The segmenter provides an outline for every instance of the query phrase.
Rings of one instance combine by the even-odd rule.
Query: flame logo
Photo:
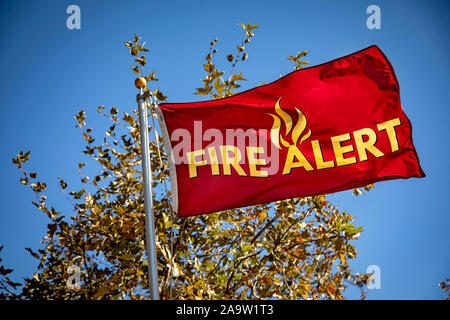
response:
[[[284,135],[287,137],[292,129],[292,133],[291,133],[293,145],[297,145],[298,140],[301,136],[300,143],[301,144],[307,139],[311,136],[311,130],[308,130],[308,132],[302,136],[305,131],[307,125],[307,121],[305,115],[299,110],[295,108],[298,114],[298,120],[293,128],[293,121],[291,116],[283,110],[280,106],[281,96],[275,105],[275,111],[277,115],[266,113],[272,117],[274,121],[270,134],[271,140],[274,145],[280,149],[282,149],[281,145],[288,148],[291,144],[284,139],[280,131],[281,127],[281,119],[283,120],[285,127],[285,131]]]

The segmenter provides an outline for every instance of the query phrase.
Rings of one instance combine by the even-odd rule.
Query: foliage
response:
[[[448,296],[444,299],[446,300],[450,300],[450,279],[446,279],[446,280],[438,284],[445,293],[448,293]]]
[[[9,274],[14,271],[12,270],[14,269],[8,269],[4,267],[4,266],[0,264],[0,299],[12,298],[12,297],[16,298],[17,297],[14,291],[15,291],[18,286],[20,286],[20,283],[16,283],[11,280],[6,276]],[[3,247],[4,246],[0,246],[0,252],[2,251]],[[0,262],[1,264],[2,259],[0,257]]]
[[[308,61],[300,60],[300,59],[308,54],[308,51],[304,50],[305,51],[299,52],[294,56],[290,55],[289,54],[287,60],[293,61],[295,63],[294,68],[296,70],[302,69],[304,65],[305,66],[309,64],[309,62]]]
[[[345,288],[350,284],[360,286],[364,298],[364,286],[369,275],[352,274],[348,262],[356,257],[357,251],[351,241],[357,239],[363,228],[354,226],[352,216],[320,196],[293,199],[187,218],[172,217],[170,207],[170,194],[166,197],[163,191],[169,175],[166,152],[158,153],[157,141],[151,140],[150,145],[153,179],[157,253],[161,298],[188,299],[342,299]],[[85,112],[81,110],[75,117],[77,124],[86,143],[83,153],[101,166],[97,175],[90,177],[83,174],[84,162],[77,165],[84,188],[66,193],[69,184],[60,178],[61,189],[73,205],[73,215],[66,217],[47,204],[46,184],[37,180],[37,173],[26,171],[24,165],[29,158],[29,152],[19,154],[12,160],[22,173],[21,183],[31,188],[36,199],[32,203],[49,218],[47,234],[42,241],[44,247],[36,252],[30,248],[26,249],[39,263],[34,277],[24,280],[22,291],[14,297],[0,281],[3,298],[42,299],[147,299],[148,290],[143,193],[141,182],[141,166],[137,110],[119,115],[118,109],[99,106],[96,110],[112,123],[101,142],[94,138],[93,129],[87,126]],[[246,60],[248,56],[245,50],[258,25],[241,24],[245,34],[235,54],[225,55],[232,68],[227,80],[222,79],[224,74],[213,61],[217,51],[217,39],[211,42],[204,66],[206,74],[202,88],[197,88],[195,94],[207,95],[215,99],[232,95],[246,79],[234,70],[238,63]],[[156,80],[155,71],[145,76],[143,70],[147,63],[144,46],[136,35],[134,39],[125,43],[137,65],[131,67],[134,73],[145,77],[149,83]],[[288,58],[295,63],[294,70],[308,63],[298,60],[308,53],[304,51]],[[146,89],[147,97],[165,101],[166,97],[159,89],[151,91]],[[79,288],[70,286],[75,275],[79,278]],[[148,103],[150,116],[156,117],[154,106]],[[74,265],[80,272],[74,275]],[[170,284],[173,277],[173,290]]]

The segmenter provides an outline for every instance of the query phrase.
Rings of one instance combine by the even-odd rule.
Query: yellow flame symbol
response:
[[[275,103],[275,111],[277,115],[266,113],[272,117],[274,121],[270,134],[271,140],[274,145],[281,149],[280,142],[284,147],[288,147],[291,145],[285,140],[280,132],[281,128],[281,119],[283,120],[285,127],[285,131],[284,135],[288,136],[291,131],[293,145],[296,145],[298,140],[302,135],[305,130],[307,125],[307,121],[305,115],[299,110],[295,108],[298,114],[298,121],[292,129],[293,122],[292,117],[281,108],[280,104],[281,98]],[[311,130],[307,130],[309,131],[300,139],[300,145],[307,139],[311,136]]]

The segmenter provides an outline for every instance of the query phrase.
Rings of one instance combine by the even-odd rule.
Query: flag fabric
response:
[[[363,186],[380,181],[402,178],[424,177],[412,139],[412,126],[401,106],[399,84],[391,64],[381,50],[376,45],[320,65],[295,71],[271,83],[228,97],[216,100],[187,103],[163,103],[157,108],[158,116],[165,144],[168,149],[174,211],[180,216],[190,216],[291,198],[326,194]]]

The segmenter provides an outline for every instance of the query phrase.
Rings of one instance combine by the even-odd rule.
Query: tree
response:
[[[11,280],[6,276],[9,274],[13,271],[12,269],[8,269],[6,268],[2,265],[0,265],[0,300],[3,300],[7,298],[12,298],[12,297],[16,298],[17,296],[14,291],[15,291],[18,286],[20,286],[20,283],[16,283]],[[0,252],[2,251],[3,247],[4,246],[0,246]],[[1,257],[0,259],[0,263],[2,261]]]
[[[363,229],[352,224],[353,217],[328,201],[325,196],[298,198],[188,218],[178,218],[171,214],[170,193],[166,196],[164,187],[169,177],[167,157],[162,142],[155,138],[150,144],[153,179],[156,238],[161,298],[188,299],[257,299],[268,298],[291,299],[342,299],[346,286],[357,285],[365,297],[364,286],[369,275],[352,273],[348,262],[357,256],[357,250],[352,243]],[[41,299],[147,299],[148,289],[143,195],[137,110],[119,115],[118,109],[99,106],[96,111],[112,123],[100,143],[94,137],[93,129],[87,126],[85,111],[79,111],[75,118],[87,147],[81,152],[102,166],[97,175],[89,177],[82,173],[85,162],[77,164],[84,188],[66,193],[69,184],[60,178],[61,189],[74,206],[72,216],[65,216],[47,204],[46,184],[37,180],[37,173],[24,169],[31,152],[21,152],[12,161],[24,175],[19,181],[32,189],[35,199],[32,203],[49,218],[47,234],[42,241],[43,247],[34,252],[30,247],[25,249],[40,262],[33,277],[25,279],[20,294],[0,286],[4,298]],[[217,52],[217,38],[212,41],[203,68],[207,72],[202,86],[194,94],[207,95],[214,99],[233,95],[245,79],[242,74],[235,71],[237,64],[249,58],[245,50],[258,26],[241,24],[244,32],[236,52],[225,56],[231,67],[228,76],[213,62]],[[137,64],[131,66],[133,72],[151,82],[158,81],[155,71],[145,76],[144,69],[147,65],[144,44],[137,35],[125,44]],[[301,69],[307,62],[301,59],[308,54],[306,50],[287,58],[294,63],[294,69]],[[146,96],[161,102],[167,98],[159,88],[152,91],[146,87]],[[148,103],[150,117],[156,117],[154,106]],[[371,185],[354,191],[357,195],[371,189]]]
[[[448,296],[444,299],[446,300],[450,300],[450,279],[446,279],[446,280],[439,283],[438,286],[446,293],[448,293]]]

